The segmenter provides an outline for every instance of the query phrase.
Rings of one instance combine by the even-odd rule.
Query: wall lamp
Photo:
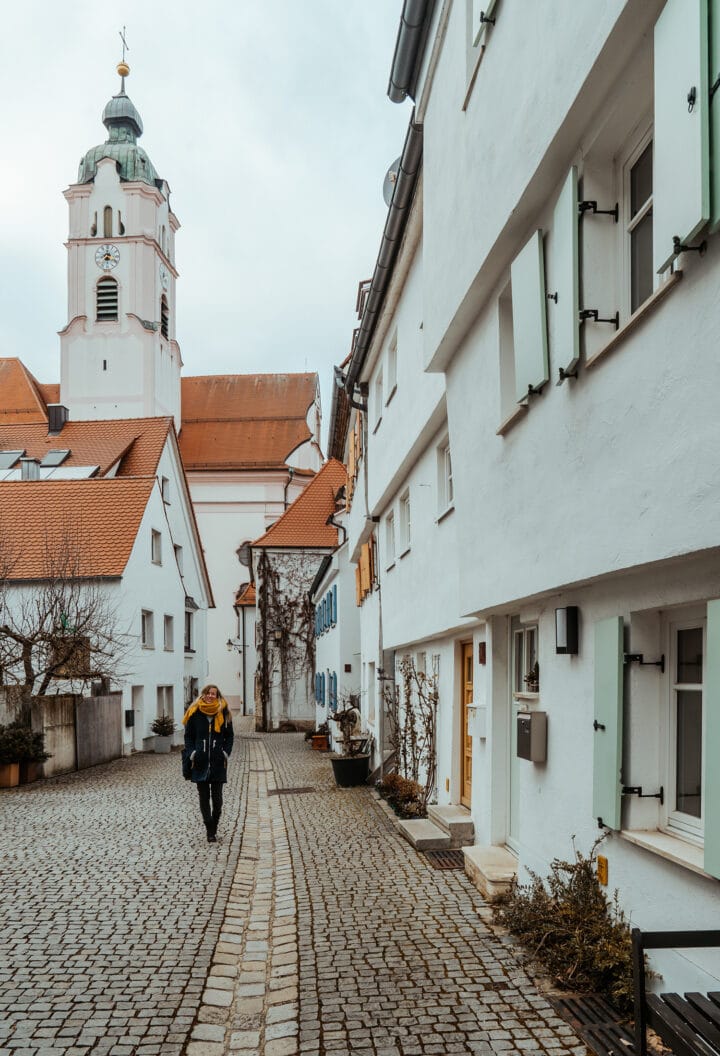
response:
[[[557,608],[555,612],[556,654],[563,654],[576,655],[579,650],[579,635],[578,631],[579,621],[579,610],[577,606],[567,606],[569,607]]]

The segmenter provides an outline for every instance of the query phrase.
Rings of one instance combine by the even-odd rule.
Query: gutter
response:
[[[404,0],[403,8],[392,62],[387,94],[393,103],[402,103],[408,96],[414,101],[419,74],[436,0]]]
[[[355,385],[364,364],[373,335],[378,322],[404,233],[407,226],[411,206],[421,166],[423,149],[423,133],[422,126],[414,122],[415,110],[413,110],[401,156],[397,179],[390,204],[369,292],[344,385],[345,389],[352,399]]]

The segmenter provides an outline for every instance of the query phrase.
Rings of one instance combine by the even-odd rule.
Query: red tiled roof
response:
[[[27,456],[41,459],[50,450],[69,449],[71,453],[62,465],[67,466],[100,465],[100,476],[104,475],[122,458],[118,472],[119,476],[155,476],[161,454],[172,426],[172,418],[121,419],[102,421],[68,421],[59,433],[48,434],[47,423],[7,424],[0,412],[0,450],[25,449]]]
[[[235,602],[235,606],[250,606],[254,607],[256,604],[256,589],[254,583],[250,582],[243,585],[236,593]]]
[[[3,564],[9,564],[9,579],[43,579],[57,569],[58,554],[69,547],[77,565],[71,570],[73,575],[92,577],[119,577],[124,572],[150,495],[155,483],[154,478],[111,478],[89,480],[0,482],[0,535]]]
[[[47,420],[46,406],[38,382],[17,357],[0,359],[0,422],[22,423],[33,422],[42,422]]]
[[[347,483],[347,474],[344,465],[335,459],[329,459],[306,488],[266,533],[251,545],[258,547],[335,547],[338,542],[338,529],[326,521],[336,510],[336,494]]]
[[[60,402],[60,387],[58,383],[38,383],[38,389],[45,404],[56,404]]]
[[[284,466],[290,453],[313,436],[307,424],[307,413],[315,400],[318,381],[316,373],[290,374],[214,375],[181,378],[182,426],[179,439],[185,469],[270,468]]]

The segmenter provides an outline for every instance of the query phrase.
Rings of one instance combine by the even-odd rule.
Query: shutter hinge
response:
[[[616,311],[613,317],[605,318],[599,318],[599,309],[582,309],[579,313],[579,317],[580,321],[585,321],[587,320],[599,323],[609,323],[614,325],[616,332],[619,328],[619,312]]]
[[[720,73],[710,88],[709,92],[709,96],[711,103],[715,94],[720,86]]]
[[[613,209],[598,209],[598,204],[596,200],[583,200],[578,203],[578,210],[581,219],[588,211],[594,215],[609,215],[613,217],[615,223],[619,223],[619,203],[616,203]]]
[[[645,661],[643,653],[624,653],[624,663],[637,663],[643,666],[658,666],[662,675],[665,671],[665,656],[663,653],[657,661]]]

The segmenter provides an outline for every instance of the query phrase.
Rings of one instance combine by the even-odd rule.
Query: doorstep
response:
[[[466,874],[481,893],[489,902],[495,901],[506,893],[517,874],[517,859],[505,846],[476,846],[463,848]]]
[[[442,806],[436,805],[430,805],[427,809],[428,819],[450,836],[450,847],[455,848],[473,845],[474,841],[474,825],[470,811],[466,807],[455,804]]]
[[[400,832],[417,850],[437,850],[450,848],[450,835],[427,819],[398,819],[397,825]]]

